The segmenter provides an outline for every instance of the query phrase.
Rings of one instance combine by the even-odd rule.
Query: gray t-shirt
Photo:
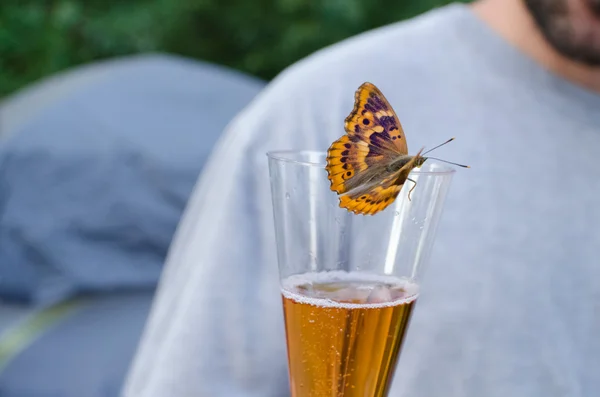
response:
[[[152,314],[124,394],[128,397],[272,397],[289,395],[286,356],[266,155],[272,149],[325,149],[343,133],[343,121],[352,108],[355,89],[366,80],[378,85],[396,110],[406,132],[411,153],[456,135],[458,140],[436,152],[436,156],[470,164],[473,169],[457,171],[445,208],[445,212],[390,395],[412,397],[520,397],[597,396],[600,392],[600,179],[600,96],[563,80],[545,70],[502,40],[465,5],[453,4],[413,19],[369,32],[322,50],[286,70],[230,124],[199,182],[173,244]]]

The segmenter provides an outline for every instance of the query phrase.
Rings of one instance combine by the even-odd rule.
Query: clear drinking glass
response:
[[[280,151],[268,153],[279,268],[285,322],[291,394],[294,397],[383,397],[387,395],[402,344],[419,291],[420,277],[429,258],[448,189],[454,172],[452,168],[428,160],[420,169],[414,169],[410,177],[418,182],[408,201],[407,194],[413,183],[407,182],[394,203],[383,211],[372,216],[356,215],[338,206],[338,195],[330,190],[325,167],[325,153],[306,151]]]

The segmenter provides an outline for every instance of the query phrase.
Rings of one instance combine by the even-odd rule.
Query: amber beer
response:
[[[387,395],[397,360],[418,293],[418,286],[405,280],[356,272],[331,271],[296,275],[283,280],[282,287],[292,397],[382,397]]]

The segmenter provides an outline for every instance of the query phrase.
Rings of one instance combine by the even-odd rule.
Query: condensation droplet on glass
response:
[[[286,199],[290,199],[290,194],[288,193],[286,193],[285,196]]]
[[[399,211],[395,211],[394,215],[395,213],[395,216],[399,216],[400,214],[400,212]]]

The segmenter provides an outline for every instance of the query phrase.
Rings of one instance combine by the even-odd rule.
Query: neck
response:
[[[535,24],[526,7],[523,0],[479,0],[472,4],[472,8],[476,15],[485,22],[502,37],[548,70],[576,84],[600,93],[600,69],[577,63],[563,56],[550,46]]]

